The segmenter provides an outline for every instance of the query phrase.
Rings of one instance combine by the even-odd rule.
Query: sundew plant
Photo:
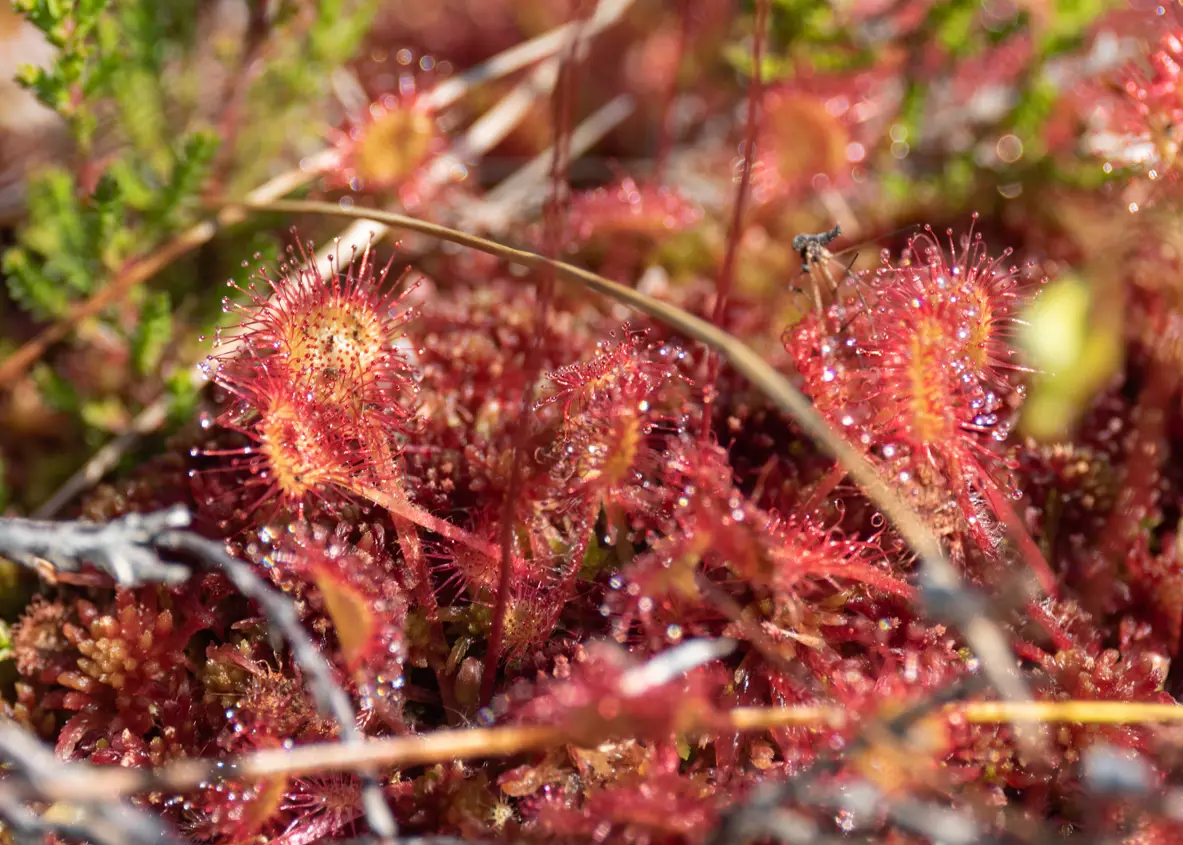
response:
[[[1183,640],[1183,25],[1180,0],[299,0],[0,0],[0,760],[0,839],[8,843],[303,845],[325,842],[694,845],[874,843],[1160,845],[1183,841]]]

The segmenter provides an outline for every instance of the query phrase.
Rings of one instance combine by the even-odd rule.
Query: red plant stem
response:
[[[1018,515],[997,485],[984,470],[978,468],[975,473],[979,480],[982,494],[995,514],[1004,524],[1024,561],[1031,570],[1045,594],[1054,597],[1059,593],[1056,577],[1041,551]]]
[[[525,456],[533,419],[530,409],[542,366],[543,340],[556,285],[554,268],[542,267],[538,280],[533,339],[525,364],[526,382],[523,389],[514,439],[512,465],[501,516],[499,576],[489,638],[482,672],[480,702],[486,708],[492,700],[501,652],[511,587],[514,531]],[[576,62],[583,22],[580,8],[575,6],[577,24],[560,67],[560,76],[552,101],[555,140],[551,165],[551,190],[544,217],[544,254],[552,258],[558,254],[564,222],[563,207],[570,155],[571,118],[577,85]]]
[[[1131,422],[1132,438],[1123,461],[1120,486],[1116,500],[1104,525],[1097,551],[1099,564],[1089,568],[1086,584],[1090,593],[1086,607],[1090,609],[1102,606],[1097,595],[1113,595],[1120,568],[1125,568],[1131,582],[1142,590],[1150,590],[1152,602],[1161,607],[1160,601],[1170,605],[1168,585],[1151,576],[1141,555],[1130,552],[1145,541],[1147,520],[1156,519],[1161,512],[1158,488],[1168,450],[1167,436],[1168,414],[1177,389],[1177,382],[1163,365],[1152,365],[1147,368]]]
[[[211,199],[222,194],[229,168],[233,165],[237,139],[243,124],[243,114],[248,92],[263,69],[266,56],[273,51],[270,39],[272,28],[264,9],[256,6],[250,11],[244,51],[236,72],[231,78],[229,90],[223,92],[222,104],[218,119],[218,135],[221,140],[210,176],[202,192],[203,197]]]
[[[351,491],[362,496],[387,510],[394,518],[405,520],[496,561],[500,556],[499,547],[435,515],[415,504],[403,496],[372,487],[361,487]]]
[[[824,500],[828,498],[845,477],[847,473],[846,467],[840,462],[836,462],[823,478],[819,480],[802,509],[802,512],[808,515],[821,506]]]
[[[741,177],[736,196],[724,256],[717,283],[716,299],[711,323],[725,329],[725,312],[743,231],[743,220],[750,191],[762,84],[761,66],[763,53],[763,44],[769,5],[768,0],[757,0],[752,52],[753,70],[749,85]],[[717,352],[711,349],[707,358],[707,372],[703,387],[703,408],[700,437],[704,440],[710,438],[712,423],[712,408],[716,383],[721,360]]]
[[[392,520],[405,561],[416,580],[413,589],[415,599],[424,610],[426,615],[431,643],[427,661],[436,677],[442,701],[450,722],[460,715],[454,693],[454,687],[446,667],[448,648],[446,636],[438,612],[438,606],[431,578],[431,574],[415,523],[403,516],[391,513]]]
[[[665,94],[659,121],[654,160],[653,178],[655,183],[660,184],[672,145],[672,108],[677,96],[679,85],[679,76],[691,34],[693,10],[688,0],[681,0],[676,4],[681,23],[675,60],[668,89]]]

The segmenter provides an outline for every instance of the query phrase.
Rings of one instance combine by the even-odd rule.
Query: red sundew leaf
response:
[[[770,90],[765,96],[763,127],[757,142],[757,160],[754,166],[753,193],[759,199],[782,195],[792,195],[812,188],[814,177],[820,174],[835,181],[841,181],[841,175],[852,167],[848,157],[848,149],[852,143],[850,128],[846,121],[828,109],[826,98],[786,88]]]
[[[620,339],[616,340],[616,332],[612,333],[613,341],[597,344],[597,354],[591,360],[574,363],[560,368],[547,374],[547,380],[557,387],[548,397],[538,402],[536,407],[543,407],[552,403],[561,402],[565,421],[594,408],[598,403],[610,401],[612,389],[639,381],[648,387],[654,376],[651,363],[647,361],[643,344],[647,331],[633,331],[628,323],[620,330]]]
[[[679,442],[664,454],[667,487],[678,496],[670,508],[674,528],[626,571],[627,581],[643,586],[640,592],[651,600],[667,595],[698,596],[695,574],[725,571],[749,584],[769,591],[778,607],[789,604],[810,582],[843,581],[861,583],[890,595],[913,599],[915,590],[890,568],[885,553],[873,542],[823,530],[810,521],[784,520],[757,507],[737,489],[723,451],[692,441]]]
[[[258,379],[287,379],[293,395],[304,396],[314,407],[337,406],[357,418],[378,416],[395,431],[405,427],[413,414],[405,400],[415,392],[410,366],[399,343],[405,325],[415,314],[400,307],[416,286],[397,294],[388,277],[393,261],[377,268],[371,246],[349,256],[343,266],[335,267],[327,278],[322,274],[310,244],[289,252],[289,262],[280,265],[275,276],[262,267],[246,289],[230,284],[249,298],[243,305],[226,300],[224,307],[243,316],[239,325],[226,337],[219,336],[205,368],[210,377],[249,405],[254,405]]]
[[[269,826],[273,829],[279,816],[288,781],[282,776],[247,784],[231,781],[222,781],[189,799],[185,805],[186,820],[182,826],[190,836],[199,841],[222,841],[241,844],[262,833]]]
[[[869,311],[865,319],[846,320],[847,307],[841,304],[786,331],[784,341],[821,413],[857,447],[863,449],[936,524],[939,531],[968,538],[991,559],[999,558],[1007,530],[1046,592],[1057,590],[1056,579],[1012,507],[1014,453],[1004,446],[1022,403],[1015,376],[1022,371],[1014,338],[1020,308],[1032,286],[1021,281],[1024,270],[1006,264],[1010,249],[991,259],[980,236],[971,228],[960,246],[943,247],[930,229],[911,239],[898,260],[884,255],[884,264],[865,285]]]
[[[325,178],[330,188],[373,193],[395,192],[404,208],[413,211],[440,187],[432,181],[431,165],[439,159],[447,149],[448,139],[440,127],[438,111],[430,104],[431,81],[429,72],[423,71],[425,56],[418,65],[412,56],[399,70],[397,90],[379,95],[358,114],[350,116],[343,127],[331,132],[329,137],[336,154],[336,165]],[[402,52],[398,61],[410,54]]]
[[[558,514],[571,514],[583,524],[590,524],[602,510],[608,516],[611,533],[648,517],[656,504],[657,493],[650,490],[659,482],[665,445],[684,427],[684,407],[692,385],[682,371],[683,351],[665,344],[643,344],[646,332],[633,332],[627,324],[621,328],[619,342],[599,344],[599,355],[552,372],[548,378],[558,389],[537,404],[536,409],[562,402],[563,424],[556,443],[550,451],[552,488],[546,493],[546,509]]]
[[[884,413],[877,442],[906,444],[916,452],[926,449],[972,455],[988,454],[989,435],[1007,432],[1004,399],[1013,389],[1010,375],[1018,369],[1012,335],[1020,303],[1019,268],[1004,268],[1010,249],[993,260],[987,255],[983,241],[971,231],[959,256],[952,246],[948,255],[930,232],[912,239],[899,263],[886,263],[875,276],[875,325],[866,324],[859,346],[874,363],[869,378]]]
[[[218,420],[223,427],[248,437],[250,445],[232,449],[194,449],[192,454],[219,460],[219,465],[192,472],[213,477],[229,472],[243,478],[222,493],[243,501],[238,517],[245,522],[268,505],[290,507],[301,513],[314,502],[348,498],[347,488],[367,473],[366,430],[355,425],[353,419],[335,406],[320,406],[294,391],[286,377],[268,375],[257,379],[252,388],[255,407],[247,412],[241,406],[230,409]]]
[[[330,620],[349,672],[370,679],[382,677],[389,683],[401,682],[403,662],[406,656],[405,625],[409,605],[401,587],[386,566],[382,556],[347,544],[339,535],[327,535],[323,530],[301,526],[290,533],[270,557],[275,565],[317,585],[319,595],[309,598],[315,608],[319,601]]]
[[[350,669],[356,669],[365,657],[369,644],[375,637],[376,621],[371,613],[367,598],[358,590],[323,573],[318,573],[315,579],[333,622],[340,646]]]
[[[295,817],[284,832],[270,841],[282,845],[310,845],[351,829],[362,816],[360,783],[354,775],[334,774],[301,778],[292,783],[281,806],[284,811],[295,813]]]
[[[826,187],[849,185],[853,174],[871,154],[871,147],[879,137],[875,130],[893,115],[891,86],[895,71],[889,58],[869,70],[838,75],[799,73],[792,81],[769,89],[764,93],[761,126],[756,142],[756,157],[753,163],[752,185],[753,197],[760,202],[789,198]]]
[[[674,188],[656,185],[639,184],[631,178],[625,177],[613,184],[578,194],[572,200],[566,216],[572,231],[567,242],[581,245],[593,240],[604,240],[623,237],[657,241],[692,227],[702,219],[703,213],[700,207],[683,196]]]
[[[1183,119],[1183,13],[1174,3],[1163,4],[1164,18],[1156,23],[1159,33],[1156,41],[1149,45],[1140,67],[1136,63],[1127,66],[1118,80],[1128,100],[1117,111],[1118,127],[1131,135],[1126,145],[1137,149],[1136,162],[1151,179],[1177,185],[1180,179],[1179,148],[1183,141],[1178,128]]]

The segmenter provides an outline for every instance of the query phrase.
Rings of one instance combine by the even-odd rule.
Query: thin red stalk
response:
[[[672,108],[677,96],[679,85],[679,75],[684,59],[691,34],[692,22],[692,9],[688,0],[681,0],[676,4],[681,23],[675,61],[668,89],[665,94],[658,127],[654,164],[654,182],[660,184],[672,144]]]
[[[1018,515],[996,484],[985,472],[981,470],[978,474],[982,494],[996,515],[1006,527],[1021,556],[1036,578],[1045,594],[1054,597],[1059,591],[1055,575],[1043,554]]]
[[[819,480],[802,509],[803,513],[810,514],[824,502],[845,477],[847,473],[846,467],[840,462],[836,462],[823,478]]]
[[[438,606],[425,553],[415,523],[400,514],[391,513],[392,519],[403,555],[416,580],[413,590],[416,602],[425,610],[428,622],[431,647],[428,660],[432,670],[436,676],[442,700],[450,720],[458,714],[453,685],[446,668],[447,640],[438,612]]]
[[[481,706],[488,706],[492,699],[502,646],[511,585],[514,534],[518,497],[521,487],[524,459],[531,430],[532,418],[530,411],[533,396],[542,368],[542,344],[556,284],[553,267],[542,267],[537,284],[537,298],[534,323],[535,330],[525,367],[527,379],[523,389],[514,439],[512,465],[501,516],[499,576],[489,639],[483,667],[480,696]],[[544,216],[544,254],[552,258],[558,254],[564,222],[563,214],[570,155],[571,118],[577,85],[576,62],[583,20],[577,5],[575,10],[579,28],[575,29],[560,68],[563,77],[556,86],[552,99],[553,109],[552,117],[555,137],[551,167],[551,190]]]
[[[203,197],[212,198],[221,194],[227,177],[227,171],[233,163],[236,144],[243,122],[243,114],[249,89],[264,67],[264,59],[270,51],[270,40],[271,28],[264,10],[259,7],[251,10],[243,55],[237,70],[231,81],[229,91],[224,92],[223,103],[218,120],[218,135],[221,139],[211,176],[203,190]]]
[[[500,558],[499,547],[433,514],[400,495],[395,495],[377,488],[367,487],[349,488],[349,489],[386,509],[394,517],[405,520],[422,528],[435,533],[449,540],[495,560]]]
[[[1134,423],[1134,439],[1124,461],[1121,486],[1117,501],[1106,522],[1101,543],[1101,554],[1110,561],[1124,560],[1131,543],[1138,533],[1140,524],[1152,513],[1155,501],[1154,487],[1162,468],[1167,421],[1166,412],[1175,389],[1174,380],[1159,367],[1152,367],[1148,370],[1146,383],[1140,391]]]
[[[717,292],[712,321],[718,328],[725,329],[725,312],[743,231],[743,220],[750,189],[762,84],[761,68],[764,36],[768,12],[768,0],[757,0],[752,52],[753,70],[749,85],[741,177],[737,192],[723,260],[717,283]],[[703,410],[700,436],[705,440],[710,437],[715,386],[721,361],[718,351],[710,350],[707,359],[707,372],[703,387]]]

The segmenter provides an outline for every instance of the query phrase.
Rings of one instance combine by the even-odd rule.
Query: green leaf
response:
[[[2,265],[6,278],[6,284],[10,297],[24,309],[39,319],[46,320],[59,316],[66,310],[70,301],[64,290],[41,272],[39,266],[30,257],[27,251],[20,247],[12,247],[4,253]]]
[[[10,626],[5,622],[0,619],[0,661],[4,661],[11,660],[14,656],[13,641]]]
[[[173,333],[173,325],[171,301],[166,292],[155,292],[147,295],[139,314],[139,322],[131,340],[131,358],[136,371],[142,376],[147,375],[157,369],[165,349]]]
[[[177,225],[182,223],[189,200],[198,196],[209,174],[219,143],[217,136],[208,132],[196,132],[184,138],[174,158],[170,177],[160,193],[157,213],[162,222]]]
[[[168,418],[171,426],[175,427],[191,420],[196,412],[200,390],[194,381],[194,374],[191,368],[182,368],[173,371],[168,375],[165,385],[166,392],[169,398],[168,409]]]
[[[966,0],[957,0],[938,6],[933,15],[935,26],[936,39],[951,55],[959,58],[972,55],[981,48],[973,36],[978,26],[980,7],[979,2],[966,2]]]
[[[1059,91],[1044,74],[1037,74],[1036,80],[1021,92],[1020,98],[1011,113],[1011,121],[1012,131],[1027,145],[1029,154],[1037,154],[1040,131],[1050,116],[1059,98]]]
[[[118,433],[126,428],[129,417],[127,409],[122,401],[117,397],[111,395],[101,399],[90,399],[82,402],[79,411],[80,418],[89,427],[107,434]]]
[[[40,363],[33,368],[31,375],[33,382],[40,388],[42,396],[46,403],[56,410],[68,413],[77,413],[81,405],[79,397],[72,383],[57,373],[46,364]]]

